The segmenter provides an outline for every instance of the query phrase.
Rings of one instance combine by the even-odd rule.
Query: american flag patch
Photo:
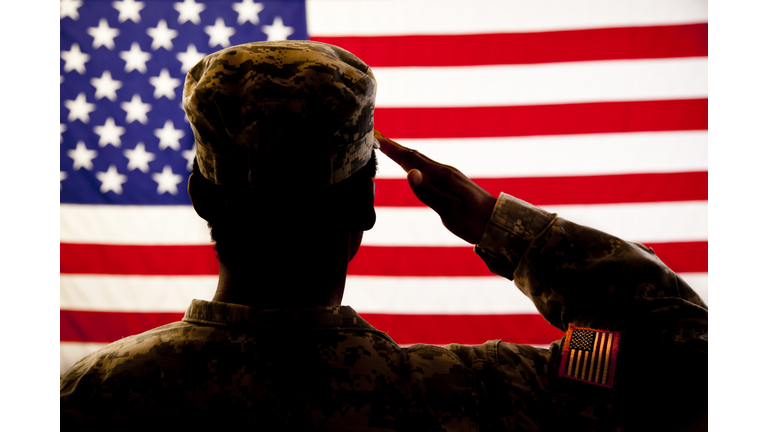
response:
[[[559,369],[558,376],[577,380],[604,387],[613,387],[613,384],[620,333],[608,331],[577,327],[570,324],[566,337]]]

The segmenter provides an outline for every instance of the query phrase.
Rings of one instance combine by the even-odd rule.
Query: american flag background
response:
[[[375,125],[384,135],[462,171],[496,196],[501,190],[572,220],[648,246],[706,300],[708,281],[708,28],[707,1],[695,0],[472,0],[340,0],[272,1],[60,0],[60,366],[62,374],[81,357],[117,339],[180,319],[192,298],[210,300],[215,292],[218,266],[205,222],[192,210],[185,188],[194,155],[192,134],[180,105],[185,72],[204,56],[229,46],[261,40],[308,39],[330,43],[351,51],[372,67],[378,82]],[[480,343],[493,339],[544,346],[564,335],[544,320],[511,282],[491,274],[467,244],[447,231],[435,214],[412,195],[402,170],[380,153],[376,190],[377,222],[350,266],[344,302],[400,344]]]

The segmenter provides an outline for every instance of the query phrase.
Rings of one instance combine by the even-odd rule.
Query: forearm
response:
[[[565,331],[570,322],[579,326],[617,330],[631,330],[637,328],[667,330],[668,336],[676,341],[695,339],[706,333],[706,306],[698,296],[648,249],[641,245],[625,241],[597,230],[570,222],[503,193],[498,201],[476,251],[494,273],[515,281],[518,288],[533,301],[540,313],[553,325]]]

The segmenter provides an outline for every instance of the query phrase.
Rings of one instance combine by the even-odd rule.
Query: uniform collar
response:
[[[228,303],[199,300],[195,299],[191,303],[186,312],[183,321],[202,325],[250,327],[264,329],[295,329],[359,330],[377,332],[389,338],[386,334],[380,332],[358,315],[356,311],[348,306],[322,307],[295,309],[260,309],[242,305]]]

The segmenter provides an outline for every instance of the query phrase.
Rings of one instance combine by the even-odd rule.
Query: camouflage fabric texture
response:
[[[140,426],[193,428],[253,425],[268,430],[417,430],[421,431],[486,430],[685,430],[690,425],[706,427],[707,308],[700,298],[647,248],[565,220],[502,193],[477,251],[495,273],[510,279],[528,296],[548,321],[564,331],[569,323],[622,332],[613,389],[556,377],[563,339],[544,349],[494,340],[480,345],[414,346],[403,348],[363,320],[354,310],[347,306],[291,310],[262,310],[244,306],[194,300],[182,321],[120,340],[79,361],[61,378],[61,430],[80,430],[107,426],[132,430]]]
[[[300,192],[334,184],[347,178],[366,164],[378,143],[373,136],[373,118],[376,90],[376,81],[370,68],[362,61],[347,51],[332,45],[308,41],[253,42],[228,48],[205,57],[187,73],[183,93],[183,105],[195,137],[196,157],[202,174],[210,181],[217,185],[251,189],[254,193],[287,191]],[[288,168],[292,176],[282,174]]]

